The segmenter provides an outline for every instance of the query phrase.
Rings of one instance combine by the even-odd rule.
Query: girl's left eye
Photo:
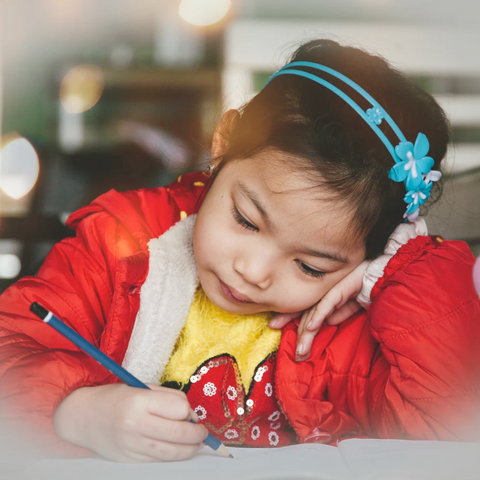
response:
[[[325,272],[314,269],[310,267],[304,263],[298,260],[296,260],[297,264],[302,272],[303,272],[307,275],[316,278],[320,278],[322,277],[327,273]]]
[[[232,210],[232,214],[236,222],[242,227],[252,231],[258,231],[258,228],[243,217],[238,210],[235,205],[233,205]]]

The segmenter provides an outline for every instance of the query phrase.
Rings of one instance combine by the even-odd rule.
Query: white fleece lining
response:
[[[197,215],[191,215],[173,226],[161,236],[149,241],[149,271],[140,293],[140,306],[122,366],[143,382],[158,384],[173,351],[177,339],[186,321],[199,280],[193,249],[193,229]]]
[[[407,243],[411,239],[417,236],[428,236],[428,229],[425,221],[421,216],[412,223],[403,223],[397,226],[388,241],[383,254],[372,261],[364,273],[363,284],[362,289],[356,299],[358,303],[367,309],[371,303],[370,297],[374,286],[378,280],[382,277],[385,269],[391,258],[396,254],[400,247]]]

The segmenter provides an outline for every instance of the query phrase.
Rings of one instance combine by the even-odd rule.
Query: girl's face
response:
[[[344,212],[341,203],[323,200],[313,182],[288,170],[267,151],[252,158],[228,163],[218,174],[199,211],[194,230],[194,249],[201,285],[207,296],[216,306],[231,313],[248,314],[269,311],[284,313],[303,311],[318,302],[330,289],[364,260],[366,248],[362,239],[355,241],[348,235],[349,217]]]

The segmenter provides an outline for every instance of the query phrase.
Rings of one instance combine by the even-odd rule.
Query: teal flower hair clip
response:
[[[281,75],[295,75],[309,79],[328,89],[346,102],[369,126],[376,134],[387,149],[395,162],[388,175],[393,181],[405,183],[407,193],[404,198],[408,206],[403,218],[412,222],[419,216],[419,206],[425,203],[429,197],[432,187],[432,182],[438,181],[442,176],[441,172],[431,170],[435,161],[427,155],[430,147],[427,137],[423,133],[418,134],[414,144],[408,141],[403,133],[387,112],[370,94],[348,77],[337,71],[327,66],[312,62],[296,61],[288,64],[278,70],[269,78],[267,85],[274,79]],[[352,88],[372,106],[366,110],[362,107],[342,89],[342,85],[338,86],[329,81],[329,76],[333,77]],[[383,130],[379,128],[384,119],[400,143],[395,147]],[[320,76],[314,73],[320,71]],[[308,72],[302,69],[309,68]]]
[[[407,210],[404,217],[409,217],[407,218],[411,221],[415,220],[419,214],[419,206],[424,204],[429,197],[433,184],[431,181],[428,185],[424,183],[418,190],[414,191],[410,191],[405,195],[404,200],[408,205]]]
[[[408,206],[404,218],[408,218],[411,221],[418,217],[418,210],[420,205],[424,204],[429,197],[434,181],[438,181],[442,175],[440,171],[432,171],[431,169],[434,164],[434,160],[427,155],[429,150],[429,142],[425,134],[419,133],[414,145],[410,142],[401,142],[395,147],[395,151],[400,161],[390,169],[388,177],[397,182],[404,182],[406,187],[407,193],[404,199]]]

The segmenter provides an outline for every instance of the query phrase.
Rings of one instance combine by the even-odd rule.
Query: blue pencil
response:
[[[47,310],[38,303],[35,302],[30,305],[30,310],[39,317],[82,350],[89,355],[128,385],[137,388],[149,389],[150,388],[105,354],[59,319],[51,312]],[[234,458],[221,441],[209,433],[204,443],[224,456]],[[192,419],[190,423],[195,423]]]

